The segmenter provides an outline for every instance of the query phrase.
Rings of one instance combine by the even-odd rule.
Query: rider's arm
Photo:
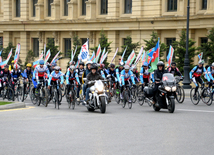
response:
[[[104,73],[105,72],[101,71],[101,74],[103,78],[106,78]]]
[[[37,77],[37,67],[36,67],[33,73],[33,79],[36,79]]]
[[[155,82],[154,73],[155,72],[151,73],[151,76],[152,82]]]
[[[48,86],[50,86],[53,75],[54,73],[55,75],[55,71],[53,72],[49,75],[48,84]]]
[[[124,69],[122,72],[121,70],[121,79],[122,85],[125,85],[124,79],[125,71]]]
[[[129,70],[129,74],[131,78],[133,84],[135,85],[135,80],[133,74],[133,72]]]
[[[46,70],[46,71],[48,75],[49,78],[50,73],[49,68],[48,70],[48,66]]]
[[[66,74],[66,84],[70,84],[69,81],[69,69]]]
[[[206,70],[204,66],[203,68],[203,72],[205,75],[208,82],[210,82],[210,79]]]
[[[79,84],[80,84],[79,77],[77,73],[75,73],[75,77],[78,83]]]
[[[208,67],[207,71],[209,76],[211,80],[214,80],[214,79],[211,73],[211,67]]]
[[[64,75],[60,70],[61,77],[60,75],[61,83],[62,85],[64,82]]]
[[[182,76],[182,75],[178,68],[176,66],[175,70],[176,68],[176,72],[178,76]]]
[[[144,68],[142,66],[140,73],[140,80],[142,84],[144,83],[143,78],[143,74]]]
[[[117,67],[116,72],[117,80],[120,81],[120,77],[119,70]]]
[[[195,66],[190,72],[189,74],[190,78],[191,79],[192,79],[192,75],[195,71],[197,68],[197,66]]]
[[[27,73],[26,68],[23,73],[25,75],[23,76],[27,78]]]

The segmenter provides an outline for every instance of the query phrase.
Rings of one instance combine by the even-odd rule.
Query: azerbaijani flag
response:
[[[100,65],[105,54],[105,47],[104,49],[101,56],[100,61]]]
[[[123,62],[123,59],[127,49],[127,45],[126,47],[121,58],[120,62]]]
[[[129,56],[127,60],[126,65],[131,65],[134,60],[136,56],[134,50],[133,50],[131,54]]]
[[[99,44],[96,55],[96,64],[98,61],[101,53],[101,49],[100,44]]]
[[[45,62],[45,65],[46,63],[49,59],[51,55],[50,49],[49,49],[46,54],[44,62]]]
[[[154,51],[154,48],[150,49],[150,50],[146,52],[146,61],[149,65],[150,63],[151,62]]]
[[[116,56],[118,51],[118,48],[117,48],[114,56],[110,64],[112,63]]]
[[[140,51],[135,61],[134,65],[136,66],[139,61],[143,51],[143,46],[142,46]]]
[[[160,45],[159,44],[159,39],[158,37],[158,41],[154,49],[154,50],[151,62],[151,69],[150,67],[149,72],[152,72],[157,69],[157,64],[159,60]]]
[[[3,68],[6,64],[7,66],[7,64],[10,59],[12,55],[12,48],[11,51],[10,51],[6,60],[0,63],[1,68]]]
[[[35,69],[38,64],[39,64],[39,60],[42,60],[40,59],[34,62],[33,61],[33,66]]]
[[[95,58],[95,52],[93,51],[91,58],[88,60],[93,61]]]
[[[43,56],[45,56],[46,52],[46,44],[44,44],[44,52]]]
[[[203,56],[203,52],[201,52],[198,56],[199,60],[201,60]]]
[[[146,54],[144,49],[142,57],[142,66],[146,60]]]
[[[20,50],[20,44],[17,44],[17,46],[14,58],[14,64],[17,64],[18,62]]]
[[[43,55],[43,50],[41,54],[39,57],[39,59],[42,59],[44,54]]]
[[[79,59],[75,66],[77,69],[79,67],[80,59]]]
[[[172,46],[170,44],[169,52],[167,58],[167,62],[168,62],[167,66],[170,66],[171,64],[174,52],[174,50]]]
[[[57,58],[60,52],[60,50],[55,56],[51,62],[50,64]]]
[[[104,55],[102,60],[100,64],[102,64],[107,57],[108,53],[107,51],[105,54],[106,55]]]

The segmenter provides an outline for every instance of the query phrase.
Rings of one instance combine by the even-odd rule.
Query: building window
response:
[[[16,0],[16,17],[20,17],[20,0]]]
[[[132,13],[132,0],[125,0],[125,8],[124,13]]]
[[[51,17],[51,3],[53,3],[53,0],[48,0],[48,17]]]
[[[35,4],[37,4],[38,0],[33,0],[33,17],[37,16],[36,15],[36,8]]]
[[[207,10],[207,0],[202,0],[202,10]]]
[[[167,61],[167,56],[169,52],[170,44],[172,47],[172,43],[177,40],[175,39],[177,38],[166,38],[166,44],[168,47],[166,53],[166,59]],[[173,55],[173,60],[175,57],[175,55]]]
[[[0,37],[0,46],[4,46],[3,45],[3,37]],[[1,48],[2,48],[3,47],[1,47]]]
[[[33,48],[34,56],[37,57],[39,56],[39,38],[33,38]]]
[[[87,38],[81,38],[82,46],[87,40]]]
[[[168,11],[177,11],[177,0],[168,0]]]
[[[201,40],[201,46],[203,46],[203,44],[208,42],[208,38],[204,37],[202,37]]]
[[[101,0],[101,14],[107,14],[108,12],[108,0]]]
[[[65,57],[69,57],[70,55],[71,54],[67,54],[71,51],[71,39],[69,38],[65,38],[64,41],[64,45]]]
[[[88,0],[82,0],[82,15],[86,15],[86,3],[84,3]]]
[[[71,0],[64,0],[64,16],[68,16],[68,2]]]

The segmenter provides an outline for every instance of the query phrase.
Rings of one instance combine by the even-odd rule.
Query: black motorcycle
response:
[[[163,76],[162,80],[158,79],[154,79],[157,81],[159,81],[158,93],[157,102],[158,104],[152,102],[154,101],[153,99],[155,96],[154,92],[152,87],[146,87],[144,88],[144,92],[145,96],[143,100],[144,100],[152,105],[155,111],[160,111],[160,109],[169,109],[167,110],[171,113],[173,113],[175,109],[175,105],[176,87],[176,81],[173,75],[174,74],[168,73],[164,73]]]

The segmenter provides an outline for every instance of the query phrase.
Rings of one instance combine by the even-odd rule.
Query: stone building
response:
[[[124,40],[129,34],[132,38],[133,42],[140,42],[141,45],[145,45],[143,39],[150,39],[150,35],[153,30],[157,32],[161,41],[169,45],[174,40],[178,40],[182,29],[186,29],[186,16],[187,0],[0,0],[0,45],[7,47],[8,43],[11,42],[15,45],[20,42],[21,46],[21,59],[25,59],[27,51],[33,50],[36,58],[38,56],[42,49],[48,38],[53,38],[55,43],[64,54],[72,47],[72,37],[76,34],[84,42],[88,38],[90,39],[89,46],[93,47],[98,45],[100,29],[103,29],[110,41],[112,41],[111,47],[113,52],[109,54],[108,59],[110,62],[117,47],[119,47],[119,51],[121,51],[121,47],[124,43]],[[214,27],[214,0],[190,0],[190,38],[196,41],[196,46],[200,46],[201,42],[207,42],[206,36],[211,28]],[[69,60],[67,57],[58,62],[61,67],[65,66]],[[195,64],[198,59],[195,57]]]

